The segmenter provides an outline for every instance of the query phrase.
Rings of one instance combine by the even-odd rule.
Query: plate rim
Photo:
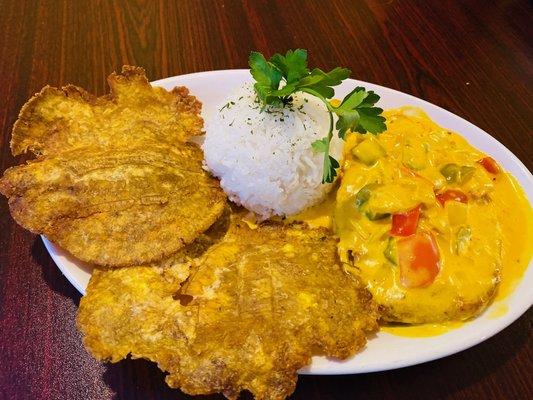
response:
[[[332,360],[327,362],[323,357],[314,357],[312,364],[299,371],[299,374],[308,375],[340,375],[384,371],[412,366],[446,357],[463,351],[477,345],[502,331],[528,311],[533,303],[533,291],[529,291],[529,297],[522,300],[522,307],[509,308],[505,315],[494,319],[489,333],[482,333],[474,338],[468,336],[450,348],[445,348],[434,353],[430,352],[424,356],[415,359],[407,358],[377,365],[364,366],[358,369],[342,367],[354,358],[341,361]],[[517,156],[508,149],[504,144],[484,130],[463,118],[433,103],[404,92],[369,82],[349,78],[346,82],[358,85],[369,85],[381,94],[386,92],[390,95],[401,96],[407,100],[406,105],[412,100],[419,106],[426,107],[442,113],[444,117],[455,119],[465,127],[475,131],[489,141],[491,145],[504,153],[494,157],[500,162],[502,158],[519,170],[520,174],[526,181],[527,185],[521,185],[529,202],[533,201],[533,175]],[[149,82],[154,86],[188,85],[181,81],[200,78],[208,75],[212,76],[230,74],[241,75],[250,73],[248,69],[224,69],[218,70],[203,71],[164,78]],[[85,288],[72,274],[69,267],[64,263],[65,253],[42,235],[41,236],[44,244],[52,259],[71,284],[84,296]],[[530,260],[529,264],[513,290],[504,300],[514,298],[514,294],[524,282],[533,280],[533,260]],[[443,335],[429,337],[432,339],[443,337]],[[454,330],[456,331],[464,329],[465,325]],[[379,332],[378,337],[369,339],[373,341],[379,339]],[[403,338],[417,340],[426,338]],[[492,302],[487,309],[496,304]],[[489,155],[495,156],[489,152],[483,151]],[[429,109],[423,110],[429,113]],[[463,133],[457,132],[463,137]],[[353,357],[357,359],[357,354]]]

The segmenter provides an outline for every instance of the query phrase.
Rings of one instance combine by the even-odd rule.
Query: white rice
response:
[[[324,153],[315,154],[311,146],[313,142],[326,136],[329,128],[329,116],[323,103],[314,97],[301,93],[295,94],[291,107],[277,108],[269,107],[261,112],[252,84],[246,84],[226,99],[217,110],[206,118],[206,136],[203,146],[206,168],[220,179],[221,185],[230,199],[265,218],[275,215],[285,216],[297,213],[314,204],[320,202],[331,188],[331,184],[322,184],[323,162]],[[342,141],[334,135],[329,153],[339,161],[342,153]]]

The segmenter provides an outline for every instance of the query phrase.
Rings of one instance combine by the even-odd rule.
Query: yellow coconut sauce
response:
[[[339,187],[324,203],[307,210],[293,218],[317,225],[333,228],[340,238],[339,255],[347,270],[359,276],[365,283],[382,309],[385,321],[391,321],[381,329],[394,335],[417,337],[438,335],[460,326],[462,322],[475,317],[492,302],[496,302],[489,316],[496,318],[508,311],[504,300],[512,291],[528,266],[533,250],[531,244],[533,221],[531,206],[514,178],[503,171],[495,174],[487,171],[479,162],[485,155],[468,144],[464,138],[437,125],[420,109],[405,107],[386,111],[387,131],[377,136],[351,134],[346,142],[344,163]],[[421,208],[416,233],[430,236],[438,249],[438,274],[417,287],[406,287],[398,252],[402,238],[391,235],[391,215],[407,212],[417,207]],[[468,200],[451,199],[442,204],[435,197],[447,191],[461,192]]]
[[[494,193],[493,198],[495,204],[503,234],[502,238],[503,242],[503,267],[501,271],[502,276],[495,301],[503,301],[514,289],[527,268],[533,254],[533,245],[532,241],[533,233],[533,220],[531,207],[522,189],[514,177],[507,174],[502,174],[497,177],[496,184],[497,189]]]
[[[295,221],[305,221],[311,228],[324,227],[329,229],[333,229],[333,218],[336,204],[335,199],[336,201],[337,184],[322,203],[308,208],[298,214],[287,217],[286,222],[289,223]]]

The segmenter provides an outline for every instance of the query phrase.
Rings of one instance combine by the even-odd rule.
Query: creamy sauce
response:
[[[406,107],[386,112],[388,131],[378,137],[381,149],[369,151],[377,154],[378,160],[371,165],[354,156],[351,150],[370,136],[352,134],[346,143],[341,185],[324,202],[288,219],[306,221],[312,226],[334,228],[341,238],[339,253],[345,263],[347,249],[364,249],[366,260],[353,272],[360,274],[370,287],[378,303],[386,302],[388,296],[407,296],[407,311],[414,310],[418,304],[428,304],[450,315],[449,321],[425,324],[391,324],[382,326],[382,330],[395,335],[411,337],[435,336],[459,327],[469,316],[465,313],[453,314],[446,303],[457,290],[473,305],[477,295],[485,305],[493,298],[494,305],[488,317],[497,318],[507,313],[506,298],[514,289],[527,268],[533,252],[530,239],[533,232],[533,219],[531,207],[524,193],[514,178],[503,171],[492,176],[476,163],[484,154],[470,146],[461,136],[437,126],[421,110]],[[375,196],[372,211],[378,213],[405,211],[419,204],[425,205],[419,226],[436,233],[441,260],[445,265],[434,282],[426,287],[407,289],[402,286],[393,265],[387,265],[383,257],[383,241],[390,228],[390,221],[367,221],[354,211],[354,195],[366,184],[375,180],[384,181],[389,185]],[[450,185],[438,170],[446,162],[469,166],[472,177],[460,187]],[[433,197],[433,191],[441,192],[450,188],[463,190],[469,197],[468,206],[453,201],[440,208]],[[477,240],[460,255],[454,250],[457,227],[466,224],[463,218],[468,218],[469,227]],[[416,173],[401,176],[405,166]],[[491,288],[497,287],[496,296]],[[483,269],[485,264],[492,267]]]
[[[408,337],[430,337],[440,335],[461,327],[465,323],[454,321],[450,321],[448,322],[429,324],[403,325],[395,325],[391,324],[385,325],[381,325],[380,331],[397,336]]]
[[[506,299],[512,292],[522,277],[527,268],[532,257],[533,249],[530,238],[533,234],[533,221],[531,208],[523,191],[513,176],[502,172],[497,179],[493,199],[497,206],[498,218],[501,223],[503,242],[503,257],[499,287],[490,310],[487,315],[489,319],[497,319],[505,315],[509,310]],[[464,322],[451,321],[435,324],[421,324],[409,325],[403,324],[399,325],[387,324],[381,326],[381,331],[397,336],[408,337],[428,337],[440,335],[463,326]]]
[[[488,315],[488,317],[492,319],[496,319],[501,317],[503,316],[509,311],[508,306],[505,302],[496,302],[495,304],[494,302],[492,309]]]
[[[293,216],[288,216],[286,220],[288,223],[296,221],[303,221],[313,228],[324,227],[329,229],[333,229],[333,219],[336,202],[335,202],[338,185],[335,186],[324,201],[317,205],[311,207]]]
[[[522,189],[514,177],[505,173],[498,176],[496,183],[497,190],[494,193],[493,199],[497,207],[498,217],[503,233],[503,261],[502,276],[495,301],[502,301],[512,292],[523,275],[533,255],[533,246],[531,238],[533,237],[533,220],[531,207]]]

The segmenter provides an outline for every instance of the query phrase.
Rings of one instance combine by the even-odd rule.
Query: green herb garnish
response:
[[[302,49],[288,50],[285,56],[276,53],[267,61],[261,53],[251,52],[249,59],[250,71],[256,82],[254,87],[263,110],[268,106],[283,107],[292,104],[292,95],[297,92],[304,92],[319,98],[325,105],[329,113],[330,123],[328,135],[312,144],[313,151],[324,153],[323,175],[322,183],[332,183],[337,174],[336,169],[340,167],[338,161],[329,154],[329,149],[334,127],[334,113],[338,118],[335,127],[340,138],[344,139],[348,131],[377,134],[386,130],[385,119],[381,114],[384,110],[374,106],[380,97],[372,91],[368,91],[362,87],[357,87],[348,94],[338,106],[334,106],[328,101],[334,97],[334,87],[350,76],[351,71],[345,68],[336,68],[327,73],[317,68],[310,71],[307,65],[307,51]]]

